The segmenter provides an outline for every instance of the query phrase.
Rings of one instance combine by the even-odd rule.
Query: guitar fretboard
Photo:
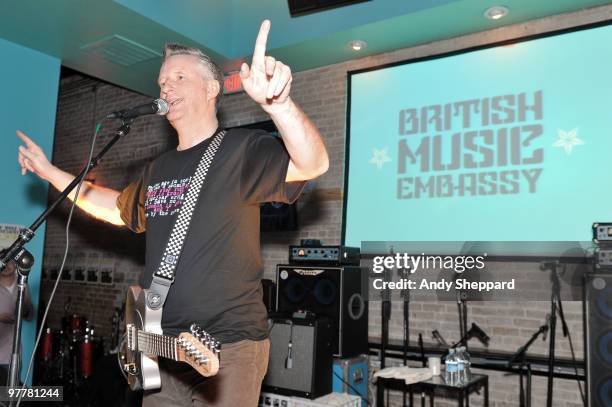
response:
[[[134,328],[127,330],[128,342],[130,349],[148,354],[158,355],[168,359],[177,360],[177,342],[176,338],[159,334],[151,333]]]

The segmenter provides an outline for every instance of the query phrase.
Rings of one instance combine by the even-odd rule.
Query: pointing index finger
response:
[[[22,132],[19,130],[17,130],[16,133],[19,138],[29,147],[35,145],[35,143],[28,137]]]
[[[254,65],[259,65],[263,66],[264,62],[266,47],[267,38],[269,33],[271,24],[269,20],[265,19],[262,23],[255,43],[255,47],[252,61]]]

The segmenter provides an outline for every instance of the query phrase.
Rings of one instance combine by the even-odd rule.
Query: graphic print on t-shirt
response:
[[[182,205],[191,181],[191,176],[180,180],[176,180],[162,181],[152,185],[148,186],[146,194],[145,209],[146,218],[160,216],[171,216],[177,213]]]

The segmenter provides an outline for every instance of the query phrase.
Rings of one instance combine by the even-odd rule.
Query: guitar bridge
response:
[[[124,364],[124,370],[127,374],[134,375],[138,374],[138,372],[135,363],[127,363],[129,364]]]

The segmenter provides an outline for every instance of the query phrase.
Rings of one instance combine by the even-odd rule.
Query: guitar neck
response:
[[[131,324],[126,324],[126,343],[127,357],[131,364],[134,364],[132,352],[139,352],[146,355],[154,355],[175,361],[187,363],[202,375],[206,377],[213,376],[218,372],[219,366],[219,361],[220,343],[207,333],[198,327],[192,328],[192,333],[186,332],[182,332],[178,338],[150,332],[144,331]]]
[[[177,361],[178,359],[177,339],[174,337],[143,331],[134,327],[127,330],[127,335],[128,345],[131,349],[148,354],[152,354]]]

